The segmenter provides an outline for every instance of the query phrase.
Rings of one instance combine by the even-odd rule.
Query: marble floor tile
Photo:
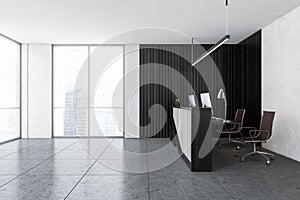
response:
[[[167,162],[163,160],[148,160],[148,166],[149,172],[151,172],[153,174],[165,174],[163,173],[172,174],[188,174],[192,173],[187,164],[180,158],[172,162]]]
[[[146,159],[147,157],[147,153],[143,153],[135,152],[124,150],[110,150],[108,149],[103,152],[99,159],[102,160],[133,160]]]
[[[99,160],[96,162],[98,163],[93,166],[89,172],[89,174],[121,174],[125,173],[134,174],[138,174],[147,172],[147,160],[145,159],[140,159],[138,160]]]
[[[150,187],[150,195],[151,199],[156,200],[178,200],[187,199],[192,200],[207,199],[222,200],[229,199],[233,199],[221,185],[214,179],[212,175],[208,173],[192,174],[189,175],[185,174],[154,174],[150,173],[149,177]]]
[[[84,144],[85,146],[89,146],[97,148],[98,147],[106,147],[115,139],[107,138],[82,138],[80,139],[79,139],[78,143]]]
[[[22,150],[27,148],[35,144],[37,142],[34,140],[35,141],[24,139],[20,140],[16,140],[2,144],[0,146],[1,151],[2,149],[11,150]]]
[[[0,187],[5,184],[17,177],[19,175],[0,175]]]
[[[29,171],[27,174],[39,174],[58,175],[83,175],[89,168],[92,164],[93,164],[94,160],[65,160],[49,159],[40,165]]]
[[[81,149],[74,149],[72,150],[68,149],[56,154],[53,158],[53,159],[66,160],[95,160],[102,154],[104,150],[94,149],[89,150]]]
[[[89,169],[88,175],[112,175],[119,174],[123,174],[127,173],[119,169],[115,169],[115,167],[110,167],[106,165],[101,163],[102,162],[96,162],[90,170]]]
[[[171,141],[169,140],[171,139],[165,138],[148,138],[147,140],[146,138],[147,148],[147,152],[158,151],[166,146],[171,144],[173,145]]]
[[[57,200],[64,199],[71,190],[75,184],[80,180],[80,176],[53,175],[23,175],[15,180],[0,188],[0,195],[1,193],[0,200],[38,200],[42,199],[53,200]]]
[[[176,148],[172,145],[169,145],[165,146],[161,149],[157,151],[151,151],[147,153],[149,171],[153,171],[160,170],[169,166],[173,163],[180,159],[181,159],[181,157]],[[184,167],[182,168],[187,169],[188,169],[187,166],[188,165],[183,165]]]
[[[27,149],[38,150],[49,150],[47,149],[54,150],[61,150],[65,149],[78,142],[78,140],[66,139],[68,140],[57,139],[53,140],[49,139],[45,139],[43,142],[34,144],[29,146]]]
[[[0,160],[1,158],[13,153],[17,152],[19,150],[7,150],[4,149],[0,150]]]
[[[105,142],[91,142],[93,141],[88,142],[86,141],[84,142],[80,140],[74,144],[66,149],[70,150],[74,150],[72,149],[78,150],[76,149],[81,150],[91,150],[95,149],[100,150],[104,150],[108,147],[109,143]]]
[[[27,149],[19,151],[13,153],[1,158],[1,159],[10,160],[18,160],[22,159],[27,160],[44,160],[48,159],[52,157],[57,153],[59,152],[59,150],[47,149],[48,150],[39,151],[32,149]]]
[[[0,160],[0,175],[16,175],[21,174],[34,167],[42,162],[41,160]]]
[[[88,174],[91,175],[99,175],[103,174],[106,175],[125,174],[143,174],[147,172],[147,166],[146,161],[138,160],[98,160],[89,171]]]
[[[127,139],[123,139],[119,138],[121,139],[114,139],[110,145],[107,149],[109,151],[124,151],[136,153],[146,153],[146,140],[142,139],[132,139],[134,138]]]
[[[74,190],[67,199],[70,200],[97,200],[101,199],[106,200],[106,199],[113,200],[147,200],[149,199],[147,190],[148,186],[147,179],[146,175],[117,175],[109,176],[101,175],[99,176],[89,175],[84,177],[84,178],[80,183]]]

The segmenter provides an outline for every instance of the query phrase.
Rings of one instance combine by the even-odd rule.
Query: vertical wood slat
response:
[[[223,45],[215,52],[211,56],[220,71],[224,81],[228,104],[227,114],[229,119],[233,119],[237,108],[246,108],[245,125],[258,126],[261,112],[261,33],[259,32],[236,45]],[[208,89],[202,78],[191,66],[190,62],[181,58],[174,54],[169,53],[173,51],[178,52],[182,52],[187,58],[191,58],[191,45],[178,44],[166,45],[168,44],[154,45],[141,44],[140,47],[140,83],[143,84],[143,79],[147,80],[164,79],[168,81],[180,91],[181,101],[182,106],[188,104],[188,94],[185,90],[184,86],[177,81],[179,77],[170,77],[163,71],[159,70],[153,74],[149,68],[157,63],[165,64],[179,72],[188,79],[194,88],[199,100],[199,92],[204,92]],[[170,106],[174,104],[175,96],[166,88],[156,85],[140,86],[140,125],[143,126],[149,124],[148,109],[152,104],[160,104],[165,107],[168,114],[167,122],[164,127],[160,132],[153,136],[152,129],[141,134],[142,137],[159,137],[168,138],[172,136],[174,129],[172,122],[172,111]],[[154,123],[157,128],[162,120],[161,113],[156,113]],[[216,74],[209,72],[211,79],[209,82],[213,84],[218,84],[218,80],[216,80]],[[196,47],[194,49],[195,56],[203,53],[200,48]],[[206,50],[212,45],[203,45]],[[146,63],[150,63],[147,68],[142,66]],[[222,107],[217,103],[217,110]]]
[[[247,126],[253,126],[258,127],[260,123],[261,113],[261,54],[261,30],[252,35],[237,45],[241,54],[240,65],[242,69],[242,76],[241,83],[242,97],[241,99],[242,105],[246,110],[245,121]]]

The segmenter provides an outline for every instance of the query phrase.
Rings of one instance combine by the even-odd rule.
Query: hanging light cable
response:
[[[196,60],[192,65],[193,66],[194,66],[200,62],[202,60],[213,52],[223,44],[229,40],[230,39],[230,35],[228,33],[228,0],[225,0],[225,36],[221,38],[218,42],[209,49],[197,59]]]
[[[228,34],[228,0],[225,0],[225,32],[227,36]]]

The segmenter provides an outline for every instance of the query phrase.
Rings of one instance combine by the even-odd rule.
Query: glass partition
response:
[[[1,95],[0,102],[0,143],[3,142],[18,138],[20,137],[20,44],[19,44],[0,35],[0,91]]]

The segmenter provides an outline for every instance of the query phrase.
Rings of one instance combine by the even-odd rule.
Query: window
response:
[[[54,136],[119,136],[123,137],[123,46],[111,45],[113,46],[92,46],[86,45],[76,46],[72,45],[66,46],[57,45],[53,47],[53,98]]]
[[[54,65],[53,74],[53,86],[54,90],[53,99],[54,131],[53,129],[54,136],[74,136],[78,135],[83,136],[88,136],[88,79],[87,81],[88,74],[87,62],[88,56],[88,46],[55,46],[53,53],[53,67]]]
[[[3,142],[18,138],[20,137],[20,45],[17,43],[2,36],[0,36],[0,92],[1,96],[0,101],[0,142]]]

